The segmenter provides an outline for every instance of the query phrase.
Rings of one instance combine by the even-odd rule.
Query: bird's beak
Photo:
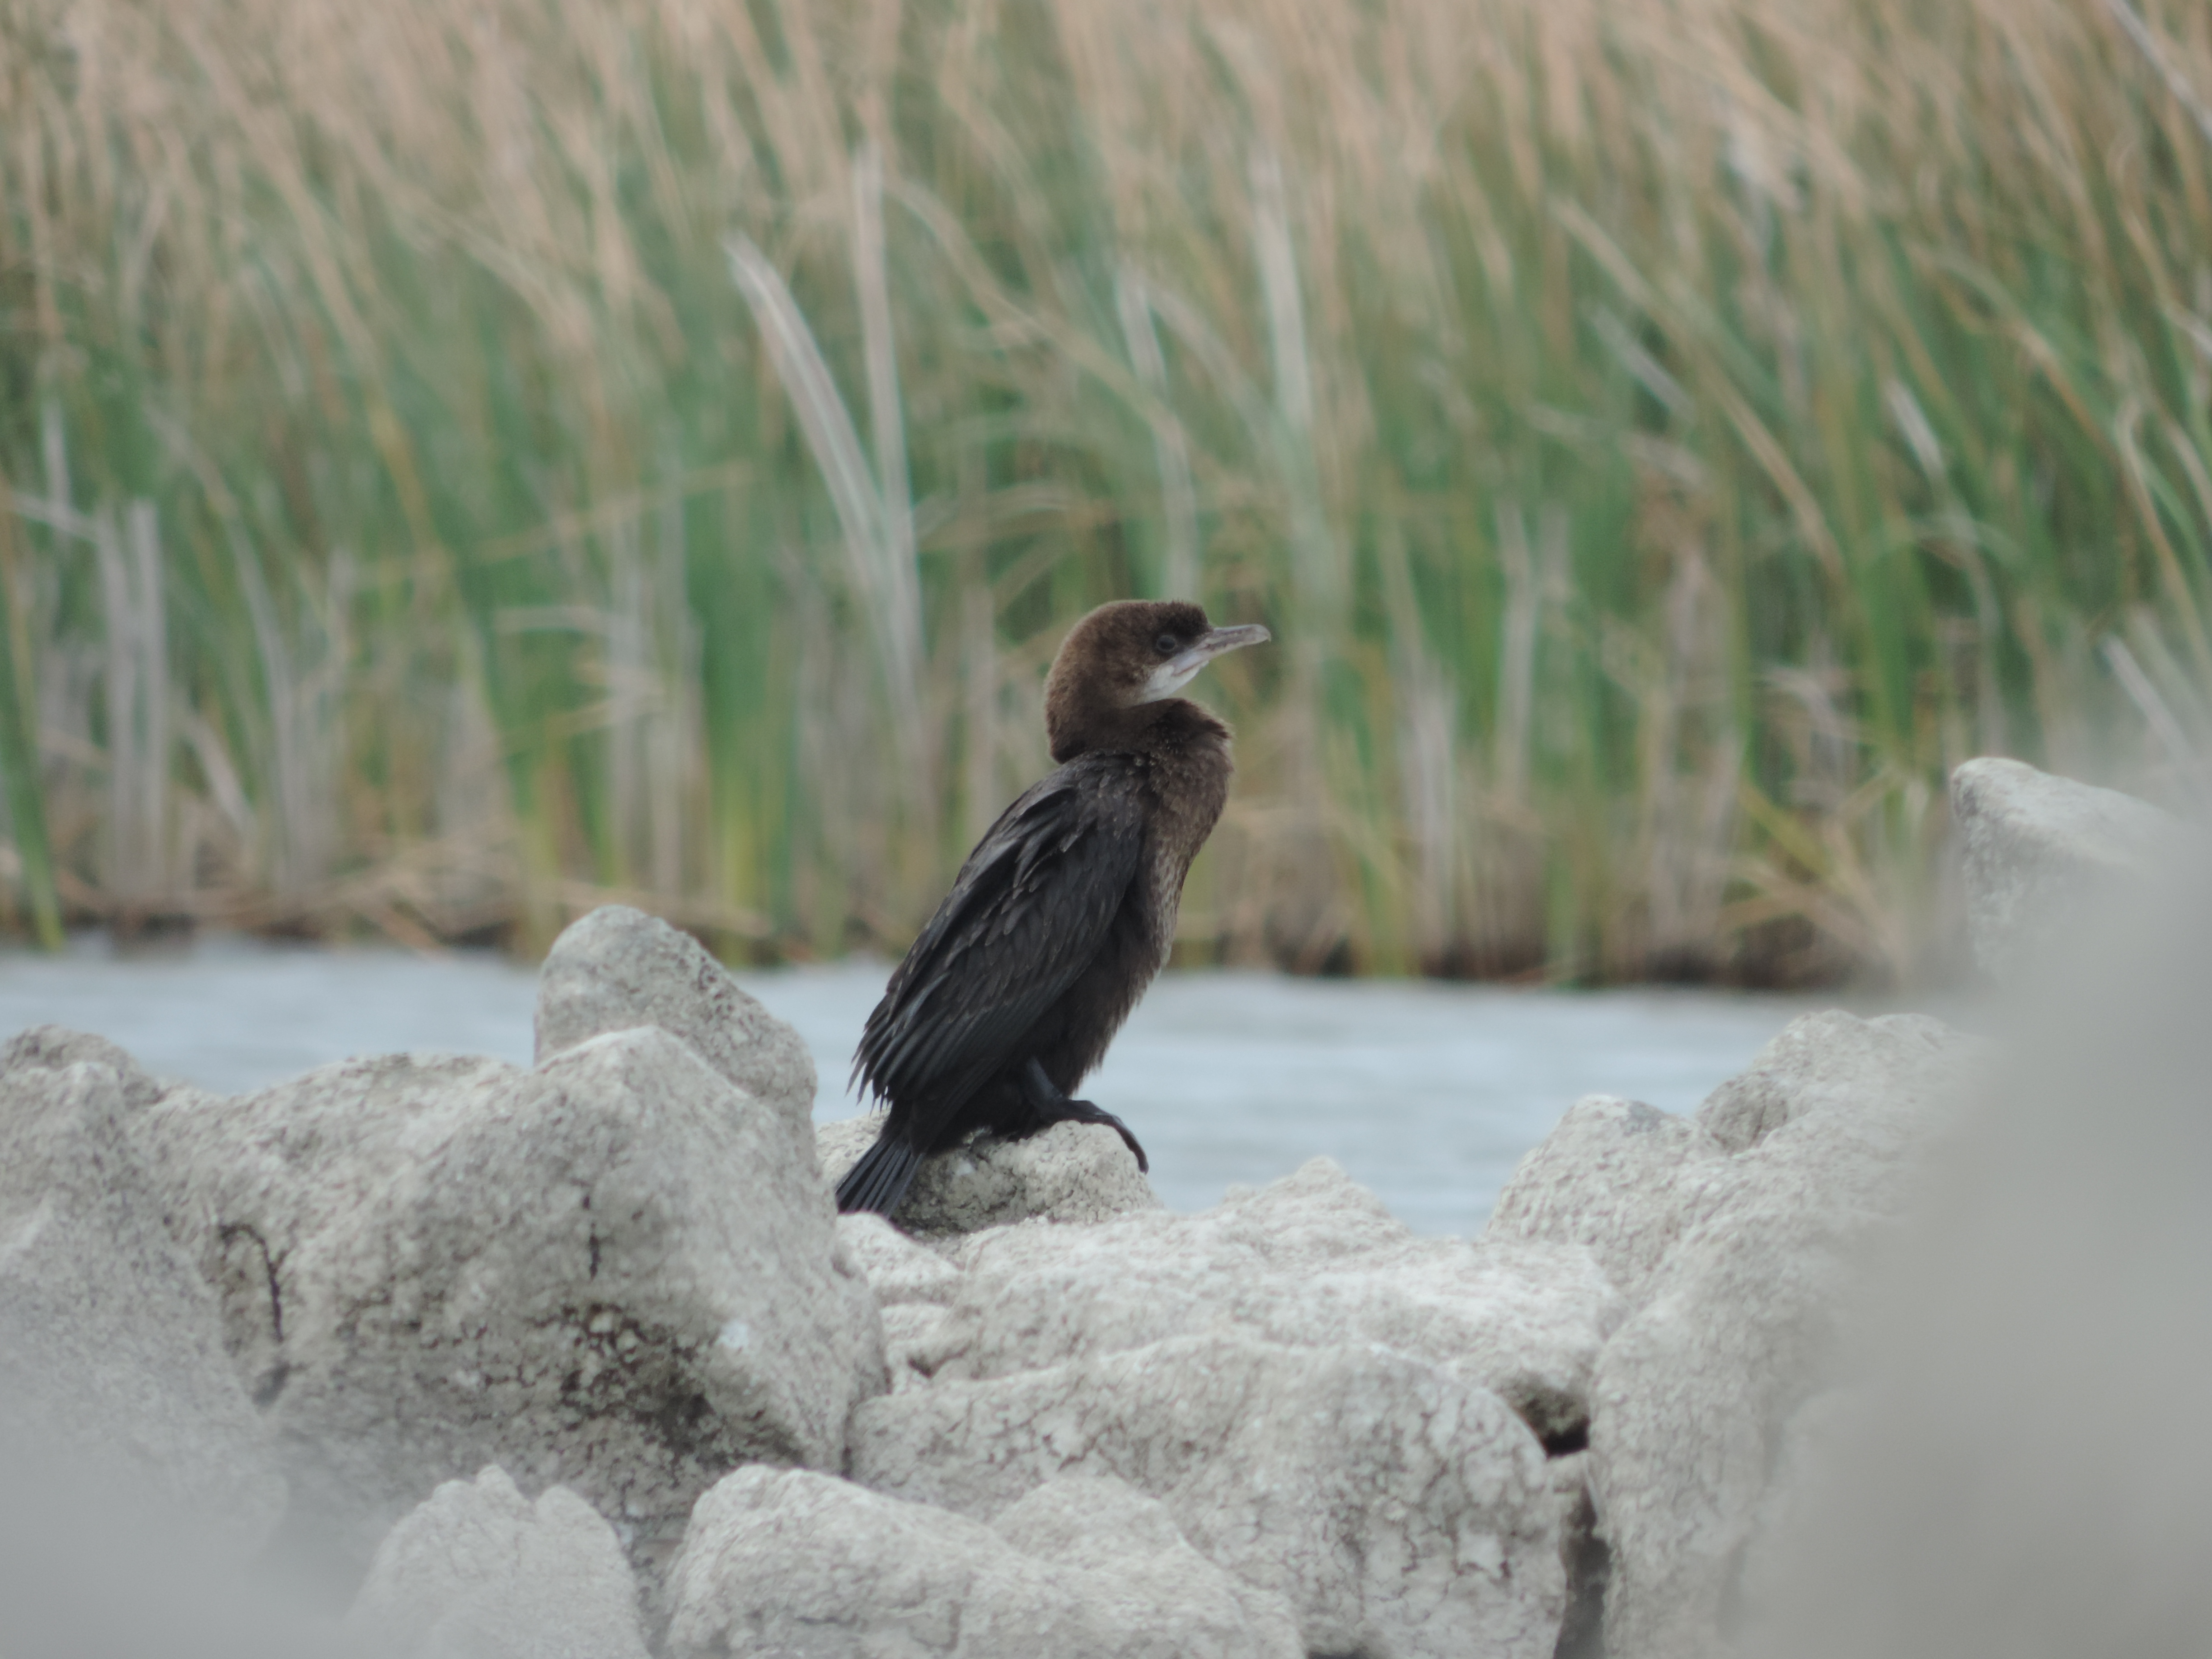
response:
[[[1189,672],[1194,673],[1216,657],[1241,647],[1269,641],[1272,636],[1267,628],[1257,623],[1212,629],[1171,660],[1179,667],[1188,664]]]
[[[1146,684],[1139,702],[1158,701],[1174,696],[1212,659],[1243,647],[1268,641],[1272,637],[1267,629],[1257,623],[1212,629],[1155,669]]]

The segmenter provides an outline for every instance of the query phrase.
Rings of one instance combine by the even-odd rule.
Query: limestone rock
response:
[[[16,1073],[36,1071],[59,1072],[81,1062],[106,1067],[115,1074],[125,1107],[133,1113],[185,1086],[148,1073],[129,1053],[105,1037],[52,1024],[24,1029],[0,1048],[0,1079]]]
[[[1286,1606],[1238,1583],[1191,1548],[1159,1504],[1108,1478],[1049,1482],[1001,1516],[995,1527],[814,1474],[753,1468],[736,1471],[702,1498],[670,1582],[674,1604],[668,1649],[678,1659],[759,1653],[790,1659],[842,1659],[860,1654],[989,1659],[1297,1659],[1304,1653]]]
[[[552,1486],[531,1503],[502,1469],[492,1466],[471,1482],[447,1481],[396,1525],[380,1547],[348,1620],[352,1631],[396,1659],[647,1659],[632,1573],[607,1522],[566,1486]]]
[[[1820,1547],[1820,1528],[1834,1504],[1846,1466],[1860,1447],[1881,1432],[1869,1394],[1848,1388],[1833,1388],[1810,1396],[1797,1407],[1780,1431],[1772,1473],[1756,1512],[1736,1577],[1733,1595],[1744,1625],[1765,1625],[1789,1604],[1796,1558]]]
[[[1893,1014],[1864,1020],[1839,1010],[1799,1016],[1759,1052],[1745,1072],[1719,1085],[1698,1109],[1694,1123],[1728,1152],[1742,1152],[1799,1115],[1833,1103],[1843,1106],[1915,1090],[1923,1070],[1940,1059],[1956,1036],[1950,1028],[1927,1015]]]
[[[117,1480],[114,1465],[89,1464],[47,1437],[27,1447],[10,1431],[9,1412],[0,1408],[0,1621],[9,1659],[387,1659],[347,1641],[337,1617],[312,1607],[292,1579],[271,1574],[250,1531],[229,1525],[216,1506],[178,1508],[159,1481]]]
[[[868,1282],[880,1307],[914,1304],[941,1306],[950,1303],[960,1280],[960,1270],[939,1253],[915,1242],[879,1216],[866,1212],[840,1215],[836,1222],[838,1243]]]
[[[963,1266],[945,1318],[912,1349],[913,1364],[940,1378],[982,1378],[1147,1346],[1177,1335],[1238,1332],[1281,1345],[1314,1348],[1371,1341],[1429,1362],[1501,1395],[1547,1441],[1574,1436],[1585,1425],[1590,1368],[1624,1310],[1588,1251],[1573,1245],[1483,1243],[1416,1237],[1330,1160],[1317,1159],[1266,1188],[1235,1191],[1217,1209],[1188,1217],[1151,1211],[1079,1229],[1033,1223],[975,1236],[955,1252]]]
[[[1115,1475],[1164,1504],[1179,1531],[1201,1553],[1247,1585],[1289,1602],[1307,1652],[1398,1659],[1463,1654],[1548,1659],[1565,1605],[1554,1500],[1538,1442],[1498,1397],[1379,1344],[1294,1350],[1237,1334],[1209,1334],[984,1381],[946,1382],[870,1401],[855,1413],[850,1468],[854,1480],[878,1492],[980,1518],[996,1516],[1059,1475]]]
[[[1522,1160],[1497,1200],[1484,1239],[1586,1245],[1633,1308],[1649,1300],[1666,1257],[1693,1217],[1698,1194],[1730,1167],[1729,1155],[1745,1152],[1797,1115],[1828,1105],[1913,1092],[1921,1070],[1941,1060],[1956,1034],[1927,1017],[1901,1013],[1863,1020],[1838,1010],[1796,1018],[1759,1053],[1744,1072],[1723,1083],[1686,1119],[1635,1102],[1596,1095],[1576,1103],[1547,1139]]]
[[[887,1360],[893,1389],[922,1384],[928,1380],[919,1362],[939,1348],[946,1312],[961,1278],[959,1270],[936,1251],[918,1243],[873,1213],[842,1214],[837,1220],[838,1244],[871,1286],[883,1319]]]
[[[60,1041],[48,1027],[11,1043],[0,1083],[0,1431],[33,1445],[138,1510],[164,1508],[191,1514],[216,1555],[247,1556],[259,1547],[283,1510],[287,1493],[265,1434],[223,1351],[216,1300],[163,1224],[161,1204],[127,1133],[137,1069],[98,1038]],[[45,1064],[82,1054],[123,1058],[126,1072],[104,1063]]]
[[[1547,1467],[1558,1519],[1560,1559],[1565,1578],[1567,1603],[1553,1659],[1595,1659],[1602,1653],[1604,1604],[1610,1577],[1610,1549],[1597,1534],[1595,1507],[1589,1491],[1589,1453],[1582,1451],[1552,1457]]]
[[[2149,885],[2162,866],[2184,859],[2203,866],[2212,852],[2178,819],[2131,796],[2044,773],[2019,761],[1984,757],[1963,763],[1951,773],[1950,798],[1966,888],[1969,933],[1977,961],[1994,979],[2012,983],[2106,899]]]
[[[2212,1360],[2212,1301],[2203,1292],[2212,1234],[2204,1173],[2212,1167],[2212,1024],[2204,1018],[2212,975],[2212,872],[2160,886],[2153,908],[2086,948],[2001,1018],[2005,1042],[1970,1109],[1939,1157],[1836,1377],[1843,1391],[1814,1397],[1793,1416],[1781,1439],[1781,1464],[1815,1476],[1817,1502],[1789,1504],[1746,1557],[1739,1654],[1748,1659],[1941,1659],[1998,1654],[2008,1659],[2149,1659],[2202,1650],[2211,1627],[2212,1423],[2195,1407],[2191,1382]]]
[[[1142,1628],[1152,1608],[1164,1614],[1175,1642],[1169,1653],[1302,1656],[1293,1610],[1279,1595],[1245,1584],[1198,1553],[1183,1535],[1166,1506],[1111,1475],[1061,1477],[1045,1482],[996,1517],[992,1529],[1018,1551],[1068,1573],[1085,1571],[1099,1583],[1098,1601]]]
[[[830,1195],[775,1110],[750,1097],[666,1030],[647,1028],[594,1037],[526,1073],[490,1060],[406,1055],[335,1065],[237,1101],[156,1104],[139,1123],[208,1278],[220,1285],[268,1419],[282,1435],[308,1522],[356,1559],[435,1486],[497,1462],[534,1486],[568,1484],[646,1550],[676,1537],[694,1498],[732,1465],[750,1459],[837,1468],[853,1401],[884,1387],[880,1328],[866,1284],[836,1251]],[[258,1270],[236,1272],[241,1249]]]
[[[1582,1245],[1590,1250],[1612,1284],[1633,1304],[1640,1304],[1664,1255],[1679,1236],[1682,1218],[1678,1184],[1685,1167],[1723,1157],[1724,1149],[1699,1122],[1619,1097],[1591,1095],[1575,1103],[1541,1144],[1523,1157],[1499,1195],[1484,1233],[1485,1241]]]
[[[1036,1218],[1072,1224],[1090,1224],[1133,1212],[1160,1209],[1160,1203],[1126,1146],[1110,1127],[1068,1122],[1057,1124],[1024,1139],[1007,1139],[984,1133],[922,1162],[896,1220],[902,1230],[925,1239],[951,1237]],[[832,1187],[877,1139],[885,1117],[880,1113],[817,1126],[817,1140],[821,1167]]]
[[[1607,1651],[1642,1659],[1685,1659],[1710,1651],[1775,1467],[1784,1425],[1821,1382],[1862,1282],[1867,1251],[1890,1233],[1977,1049],[1923,1018],[1863,1021],[1830,1012],[1795,1021],[1742,1079],[1719,1090],[1698,1115],[1745,1146],[1732,1156],[1687,1164],[1678,1182],[1680,1237],[1653,1276],[1650,1302],[1615,1334],[1597,1364],[1589,1448],[1591,1492],[1612,1563],[1605,1620]]]
[[[803,1039],[743,990],[696,940],[660,920],[624,905],[600,906],[564,930],[555,942],[540,971],[535,1022],[535,1060],[540,1066],[555,1055],[599,1035],[649,1025],[675,1036],[783,1126],[799,1152],[812,1156],[811,1115],[817,1087],[817,1069]]]

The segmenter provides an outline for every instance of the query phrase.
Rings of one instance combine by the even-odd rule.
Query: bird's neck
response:
[[[1073,711],[1069,717],[1048,721],[1052,758],[1060,765],[1092,752],[1130,752],[1165,757],[1217,748],[1224,757],[1231,729],[1200,705],[1184,699],[1172,698],[1136,705]]]

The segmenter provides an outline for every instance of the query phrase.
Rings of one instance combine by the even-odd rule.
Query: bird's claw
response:
[[[1070,1099],[1068,1105],[1079,1109],[1073,1115],[1074,1121],[1099,1124],[1114,1129],[1133,1155],[1142,1173],[1149,1173],[1149,1159],[1136,1137],[1115,1115],[1103,1110],[1090,1102]]]

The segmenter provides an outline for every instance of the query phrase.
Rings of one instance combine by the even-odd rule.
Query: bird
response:
[[[1054,769],[1010,805],[969,854],[942,902],[892,974],[859,1042],[853,1077],[890,1108],[879,1136],[837,1184],[838,1210],[896,1213],[923,1158],[957,1145],[978,1127],[1017,1139],[1063,1121],[1113,1127],[1146,1172],[1150,1163],[1136,1136],[1114,1115],[1073,1096],[1168,957],[1188,868],[1221,815],[1232,769],[1230,726],[1178,693],[1214,658],[1271,639],[1264,625],[1213,627],[1201,606],[1182,600],[1121,600],[1090,611],[1066,635],[1046,679],[1045,720]]]

